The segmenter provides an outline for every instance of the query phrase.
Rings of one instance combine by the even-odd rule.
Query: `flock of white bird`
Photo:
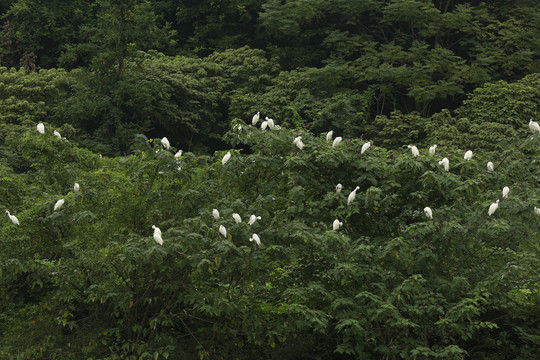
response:
[[[261,130],[272,129],[282,129],[270,118],[266,117],[261,124]],[[334,132],[330,130],[325,137],[328,143],[332,142],[332,148],[336,148],[342,141],[342,137],[337,137],[332,140]],[[152,225],[154,239],[159,245],[163,245],[162,231],[156,226]],[[348,207],[353,202],[360,187],[356,185],[356,188],[349,193],[347,200]],[[498,199],[488,207],[488,216],[493,215],[498,208],[500,200]],[[529,123],[530,130],[534,133],[540,133],[540,125],[531,119]],[[301,139],[300,135],[293,140],[293,144],[300,150],[303,150],[305,146]],[[448,158],[445,157],[437,163],[443,166],[445,171],[449,171],[450,166]],[[332,225],[332,230],[338,231],[344,224],[336,218]],[[260,246],[261,242],[260,238],[255,232],[248,240]],[[57,211],[63,206],[65,199],[61,198],[54,204],[53,211]],[[426,207],[422,210],[428,219],[433,219],[433,212],[430,207]],[[413,145],[407,145],[413,156],[416,157],[420,155],[418,148]],[[6,210],[8,217],[14,225],[21,225],[16,216],[11,214]],[[257,220],[261,220],[261,216],[257,216],[252,214],[248,222],[249,226],[253,225]],[[171,146],[168,139],[164,137],[161,142],[164,149],[169,150]],[[220,225],[218,231],[223,237],[227,238],[227,231],[224,225]],[[257,112],[252,119],[252,125],[255,127],[260,119],[260,112]],[[223,157],[221,161],[222,165],[226,164],[232,156],[228,151]],[[473,152],[469,150],[464,153],[464,159],[468,161],[473,158]],[[38,123],[36,129],[41,134],[45,134],[45,128],[43,123]],[[509,186],[505,186],[502,190],[502,197],[507,198],[510,192]],[[242,222],[241,216],[236,212],[231,215],[237,224]],[[361,149],[361,154],[364,154],[371,146],[371,142],[366,142]],[[438,145],[434,145],[429,148],[429,154],[434,157]],[[212,214],[215,220],[219,220],[220,216],[218,209],[213,209]],[[494,165],[490,160],[487,164],[488,172],[494,172]],[[74,193],[80,193],[80,186],[76,181],[73,188]],[[340,193],[343,188],[342,184],[338,183],[335,189],[336,193]],[[58,131],[54,130],[53,135],[60,139],[64,139]],[[177,160],[182,156],[182,150],[180,150],[174,155]],[[534,213],[540,217],[540,208],[534,207]]]

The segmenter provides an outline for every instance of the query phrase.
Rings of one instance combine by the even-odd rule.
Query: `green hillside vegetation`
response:
[[[534,125],[540,118],[540,9],[534,0],[495,1],[427,0],[231,0],[223,1],[117,0],[10,0],[0,2],[0,212],[5,213],[0,223],[0,359],[323,359],[534,359],[540,351],[540,134]]]

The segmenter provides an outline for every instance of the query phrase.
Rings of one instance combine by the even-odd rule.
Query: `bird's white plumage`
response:
[[[359,186],[357,186],[348,196],[347,205],[350,205],[354,200],[356,195],[356,191],[359,190]]]
[[[448,158],[444,158],[437,163],[440,165],[442,165],[445,171],[449,171],[449,162]]]
[[[58,210],[59,209],[63,206],[65,200],[63,199],[61,199],[57,201],[54,206],[54,211]]]
[[[179,151],[175,153],[174,157],[177,159],[178,159],[182,156],[183,152],[184,151],[180,150]]]
[[[332,141],[333,133],[333,131],[329,131],[326,135],[326,140],[329,144],[330,141]]]
[[[414,157],[420,156],[419,155],[419,151],[417,147],[413,145],[408,145],[408,148],[412,150],[411,151]]]
[[[53,133],[53,135],[59,138],[60,139],[62,139],[62,137],[60,133],[56,130],[54,130]]]
[[[250,225],[250,226],[254,224],[257,220],[261,220],[261,216],[259,216],[251,215],[249,221],[248,220],[248,225]]]
[[[366,142],[365,145],[364,143],[361,149],[361,154],[362,154],[370,148],[371,146],[370,142]]]
[[[10,214],[10,213],[7,209],[6,212],[9,218],[12,222],[12,223],[16,225],[20,225],[19,221],[16,216]]]
[[[251,237],[249,239],[250,242],[254,242],[253,241],[258,245],[256,246],[260,246],[261,242],[259,236],[255,233],[253,233]]]
[[[469,151],[466,151],[464,155],[464,159],[468,161],[469,160],[473,157],[473,152],[471,150],[467,150]]]
[[[238,223],[242,222],[242,220],[239,214],[237,213],[233,213],[232,216],[236,223]]]
[[[161,142],[163,146],[166,150],[170,149],[170,144],[169,140],[165,137],[164,136],[161,140]]]
[[[218,220],[220,217],[219,211],[217,209],[213,209],[212,213],[214,218],[214,219]]]
[[[229,152],[227,152],[223,157],[221,163],[222,161],[222,165],[224,165],[228,162],[231,157],[231,153]]]
[[[271,130],[274,129],[274,120],[270,118],[266,117],[265,119],[267,123],[268,126]]]
[[[507,186],[505,186],[502,190],[502,196],[503,198],[507,198],[510,191],[509,187]]]
[[[261,130],[265,131],[264,130],[268,127],[268,120],[267,122],[266,120],[262,122],[261,125]]]
[[[336,186],[336,193],[340,193],[341,192],[343,187],[342,184],[338,183]]]
[[[38,132],[41,134],[44,134],[45,132],[45,128],[43,123],[38,123],[36,127]]]
[[[153,237],[157,244],[158,243],[159,245],[163,245],[162,234],[160,229],[154,225],[152,225],[152,227],[154,230]]]
[[[304,147],[304,145],[301,139],[301,136],[296,137],[293,141],[293,144],[297,146],[298,149],[302,150]]]
[[[339,228],[344,224],[341,222],[337,219],[335,219],[332,226],[333,230],[339,230]]]
[[[220,225],[219,229],[219,233],[224,237],[226,238],[227,236],[227,232],[226,228],[222,225]]]
[[[488,172],[493,172],[494,170],[494,166],[493,162],[489,161],[487,164],[487,168]]]
[[[434,156],[436,151],[437,145],[434,145],[430,147],[429,150],[429,154],[432,156]]]
[[[540,216],[540,208],[534,207],[534,211],[537,216]]]
[[[433,219],[433,215],[432,211],[430,207],[425,207],[423,210],[427,218],[432,219]]]
[[[336,137],[333,142],[332,147],[334,148],[338,146],[341,142],[342,141],[342,137]]]
[[[540,125],[536,122],[535,122],[531,119],[530,118],[529,126],[530,130],[534,133],[535,132],[539,132],[540,134]]]
[[[260,118],[260,112],[257,112],[257,113],[253,115],[252,120],[252,125],[255,126],[259,120]]]
[[[488,216],[490,216],[495,213],[495,212],[498,208],[499,204],[499,198],[496,202],[491,204],[488,211]]]
[[[74,189],[74,193],[78,193],[80,190],[80,186],[76,181],[74,184],[73,191]]]

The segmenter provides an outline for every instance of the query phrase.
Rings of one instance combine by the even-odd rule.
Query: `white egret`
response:
[[[502,196],[503,198],[507,198],[510,191],[509,187],[507,186],[505,186],[502,191]]]
[[[233,213],[232,216],[234,219],[236,223],[238,223],[242,222],[242,220],[239,214],[237,213]]]
[[[62,137],[60,133],[56,130],[54,130],[53,133],[53,135],[59,138],[60,139],[62,139]]]
[[[540,216],[540,208],[534,207],[534,211],[537,216]]]
[[[301,140],[301,136],[296,137],[293,141],[293,145],[294,143],[301,151],[304,147],[304,145],[302,141]]]
[[[429,154],[432,156],[434,156],[436,151],[437,145],[434,145],[430,147],[429,150]]]
[[[80,189],[80,185],[76,182],[74,184],[74,193],[79,193]]]
[[[496,202],[491,204],[488,211],[488,216],[490,216],[495,213],[495,212],[498,208],[499,204],[499,198]]]
[[[252,121],[252,125],[255,126],[259,120],[260,118],[260,112],[257,112],[254,116],[253,114]]]
[[[214,218],[214,219],[218,220],[220,217],[219,211],[217,209],[213,209],[212,213]]]
[[[363,145],[361,149],[361,154],[362,154],[370,148],[371,146],[370,142],[368,142],[364,144]]]
[[[255,232],[254,234],[253,232],[252,237],[249,238],[250,243],[251,242],[256,241],[254,242],[258,245],[256,246],[260,246],[261,242],[259,237]]]
[[[219,233],[226,238],[227,236],[227,232],[226,228],[222,225],[220,225],[219,229]]]
[[[444,158],[438,162],[439,165],[443,165],[445,171],[449,171],[449,162],[448,158]]]
[[[428,219],[433,219],[433,215],[432,211],[430,207],[425,207],[423,210],[425,214]]]
[[[180,150],[173,156],[177,159],[179,159],[182,155],[183,151],[181,150]]]
[[[348,205],[350,205],[355,198],[356,194],[356,191],[360,189],[358,185],[348,196],[347,206]]]
[[[265,131],[264,130],[268,127],[268,120],[267,122],[266,120],[262,122],[261,125],[261,130]]]
[[[464,159],[468,161],[473,157],[473,152],[470,150],[468,150],[464,155]]]
[[[489,161],[487,164],[487,168],[488,172],[493,172],[494,170],[494,166],[493,162]]]
[[[161,140],[161,142],[163,146],[166,150],[170,149],[170,144],[167,138],[165,137],[164,136]]]
[[[326,141],[329,143],[332,139],[333,135],[333,131],[329,131],[326,136]]]
[[[12,223],[16,225],[20,225],[20,224],[16,216],[10,214],[10,213],[7,209],[6,212],[9,218],[12,222]]]
[[[250,226],[254,224],[257,220],[261,220],[261,216],[259,216],[251,215],[249,221],[248,220],[248,225],[250,225]]]
[[[44,134],[45,132],[45,128],[43,123],[38,123],[36,127],[38,132],[41,134]]]
[[[336,193],[340,193],[341,192],[343,187],[342,184],[338,183],[336,186]]]
[[[229,152],[227,152],[222,159],[222,165],[224,165],[228,162],[231,157],[231,153]]]
[[[338,146],[341,142],[342,141],[342,137],[336,137],[333,142],[332,147],[334,148]]]
[[[154,225],[152,225],[152,227],[154,230],[153,237],[157,244],[158,243],[159,245],[163,245],[162,234],[160,229]]]
[[[339,228],[344,224],[337,219],[335,220],[334,221],[332,226],[333,228],[333,230],[339,230]]]
[[[270,118],[266,117],[265,118],[266,122],[267,121],[268,126],[270,129],[274,129],[274,120]]]
[[[539,132],[540,134],[540,125],[536,122],[535,122],[531,119],[530,118],[529,126],[530,130],[534,133],[535,132]]]
[[[416,146],[412,145],[408,145],[408,148],[412,150],[411,151],[414,157],[420,156],[419,155],[419,151]]]
[[[61,199],[57,201],[54,206],[54,211],[55,211],[61,208],[63,205],[65,201],[64,199]]]

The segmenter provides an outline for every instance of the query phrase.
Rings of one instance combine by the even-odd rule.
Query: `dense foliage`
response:
[[[493,1],[431,0],[200,0],[0,0],[0,212],[6,213],[0,222],[0,358],[25,359],[533,359],[540,351],[540,133],[529,129],[529,119],[540,120],[540,9],[534,0]],[[277,126],[260,127],[267,116],[273,118]],[[259,111],[261,120],[253,127],[252,116]],[[341,143],[326,138],[330,129]],[[473,150],[472,159],[464,158],[465,150]],[[448,172],[439,162],[448,158]],[[438,144],[433,155],[426,148]]]

